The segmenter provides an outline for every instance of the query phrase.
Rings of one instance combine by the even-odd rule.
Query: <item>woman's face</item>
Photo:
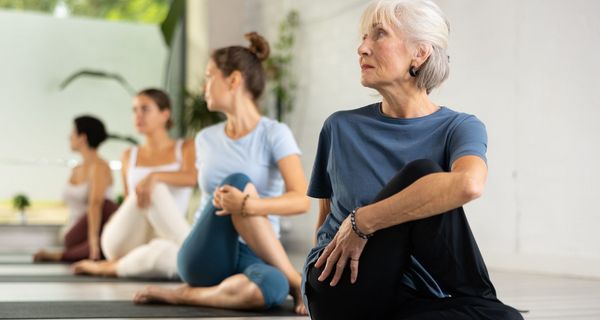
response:
[[[210,59],[206,68],[204,94],[205,92],[205,100],[207,104],[207,108],[211,111],[218,111],[222,112],[226,111],[231,104],[231,95],[228,94],[228,86],[227,79],[218,68],[214,61]]]
[[[411,78],[408,72],[411,65],[412,58],[407,48],[406,42],[400,31],[393,27],[380,23],[376,23],[372,27],[363,37],[362,41],[357,51],[359,55],[359,62],[361,69],[361,83],[363,86],[375,89],[379,89],[383,87],[401,83]]]
[[[142,94],[135,97],[133,101],[133,115],[134,125],[139,134],[148,134],[160,130],[165,130],[167,121],[169,120],[170,112],[168,109],[161,111],[160,109],[153,99],[143,94]]]
[[[74,151],[80,151],[82,147],[83,146],[87,145],[87,140],[85,135],[81,134],[78,133],[76,128],[74,127],[73,127],[69,136],[70,146],[71,150]]]

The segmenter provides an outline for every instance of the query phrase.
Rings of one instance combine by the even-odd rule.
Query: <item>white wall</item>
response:
[[[600,1],[533,0],[516,1],[439,0],[437,2],[447,14],[451,25],[450,53],[451,57],[451,76],[442,88],[432,95],[434,101],[457,110],[475,114],[486,123],[489,136],[489,180],[485,195],[467,207],[468,216],[481,249],[491,267],[600,277],[600,233],[596,231],[600,222],[600,212],[594,201],[600,194],[597,183],[600,179],[600,127],[596,123],[600,113],[598,99],[600,63],[596,57],[600,47],[600,21],[596,16],[600,9]],[[319,130],[325,118],[336,110],[358,107],[379,99],[360,85],[356,49],[358,41],[357,23],[367,1],[317,0],[280,1],[248,0],[253,10],[246,10],[246,31],[257,29],[272,39],[276,37],[277,23],[291,7],[298,9],[302,20],[296,58],[299,98],[290,122],[304,153],[303,162],[307,175],[311,173]],[[294,219],[295,227],[292,237],[303,251],[308,249],[317,211],[314,205],[311,214]]]
[[[119,23],[80,18],[57,19],[47,15],[0,10],[0,156],[0,199],[10,198],[17,192],[25,192],[34,200],[59,200],[62,186],[68,177],[69,169],[64,165],[18,165],[9,163],[22,163],[31,160],[48,159],[52,164],[61,159],[78,159],[69,149],[68,138],[74,116],[86,113],[94,114],[103,119],[109,130],[121,134],[135,135],[131,119],[131,96],[114,81],[81,78],[63,91],[59,91],[59,84],[68,76],[81,69],[90,68],[119,73],[128,80],[135,89],[161,85],[166,53],[158,26],[127,23]],[[100,148],[101,155],[117,161],[127,144],[109,141]],[[115,180],[120,186],[120,176],[115,173]]]

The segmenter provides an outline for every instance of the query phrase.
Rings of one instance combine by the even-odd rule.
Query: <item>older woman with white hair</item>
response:
[[[320,134],[317,153],[309,189],[309,196],[320,199],[320,212],[316,245],[309,254],[304,271],[304,297],[311,316],[320,319],[523,319],[518,311],[499,302],[462,207],[482,194],[487,176],[486,152],[487,138],[485,126],[475,116],[458,112],[432,102],[427,95],[449,76],[449,59],[446,51],[449,31],[448,22],[437,5],[427,0],[382,0],[371,3],[363,14],[361,25],[363,37],[358,51],[362,85],[377,90],[383,101],[353,110],[336,112],[326,120]]]

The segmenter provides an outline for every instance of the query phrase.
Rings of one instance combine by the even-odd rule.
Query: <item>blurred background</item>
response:
[[[102,0],[0,0],[0,251],[40,247],[40,242],[51,241],[53,228],[66,220],[66,209],[61,202],[61,190],[78,158],[69,151],[68,137],[74,116],[91,113],[103,119],[111,133],[139,140],[132,125],[131,101],[134,91],[153,86],[167,89],[175,100],[173,136],[191,136],[202,127],[219,120],[205,111],[201,91],[207,57],[212,49],[235,44],[246,45],[242,34],[254,30],[266,36],[273,48],[273,56],[267,63],[271,78],[261,104],[265,114],[289,124],[301,148],[305,173],[310,176],[320,129],[324,120],[336,110],[356,108],[380,100],[376,93],[361,86],[357,55],[359,18],[368,1],[332,0],[226,0]],[[453,0],[436,0],[450,21],[451,74],[449,80],[431,95],[436,103],[478,116],[488,127],[489,178],[485,195],[465,208],[485,259],[491,268],[600,278],[600,210],[596,202],[600,197],[600,127],[597,123],[600,116],[600,60],[596,58],[600,47],[600,2],[592,0]],[[316,200],[310,213],[285,220],[284,243],[290,251],[309,252],[316,224]],[[122,192],[119,158],[129,143],[111,140],[99,150],[111,163],[118,192]],[[27,226],[20,225],[19,212],[25,210]],[[23,206],[17,195],[25,196],[31,206]]]

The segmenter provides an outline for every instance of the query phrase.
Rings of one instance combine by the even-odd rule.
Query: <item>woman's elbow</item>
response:
[[[309,197],[304,194],[300,194],[302,195],[299,195],[295,203],[295,210],[294,214],[302,214],[307,213],[310,209],[310,202]]]
[[[306,196],[304,196],[302,204],[302,211],[300,212],[304,213],[308,212],[310,209],[310,201],[308,197]]]
[[[482,196],[485,186],[484,182],[469,176],[465,176],[463,187],[463,196],[467,203],[478,198]]]

